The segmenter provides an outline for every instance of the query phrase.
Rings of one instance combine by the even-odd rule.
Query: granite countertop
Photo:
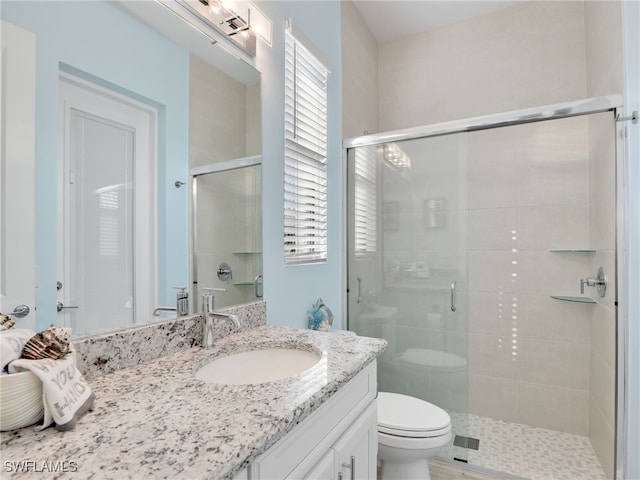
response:
[[[50,478],[90,478],[99,479],[146,478],[231,479],[254,459],[274,444],[380,354],[386,347],[386,341],[356,336],[348,332],[327,333],[273,326],[262,326],[217,340],[215,349],[207,350],[195,347],[133,367],[120,370],[88,381],[96,396],[94,410],[82,417],[73,431],[59,432],[52,427],[38,433],[35,426],[1,434],[2,475],[41,478],[48,476],[41,471],[45,462],[59,462],[67,473],[50,474]],[[201,382],[192,375],[196,369],[216,357],[239,351],[261,348],[297,346],[304,349],[326,352],[326,368],[314,368],[313,372],[274,382],[251,385],[219,385]],[[36,466],[27,473],[16,473],[8,462],[33,461]]]

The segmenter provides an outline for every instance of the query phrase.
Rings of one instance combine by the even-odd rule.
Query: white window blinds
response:
[[[285,264],[289,265],[325,262],[327,257],[327,81],[328,69],[287,29],[285,52],[285,150],[284,173],[284,242]]]
[[[354,192],[355,196],[354,200],[355,220],[354,230],[355,238],[355,257],[359,259],[371,258],[375,256],[376,251],[377,233],[377,171],[376,164],[377,152],[376,147],[357,147],[355,151],[354,174]]]

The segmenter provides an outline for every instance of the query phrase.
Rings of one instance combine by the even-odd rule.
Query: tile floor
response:
[[[501,476],[505,473],[507,478],[523,478],[533,480],[607,480],[587,437],[560,432],[473,415],[468,415],[467,436],[481,439],[478,451],[452,446],[441,456],[447,459],[457,457],[467,459],[469,464],[494,471]],[[444,471],[444,475],[433,480],[452,480],[460,478],[476,480],[474,476],[456,476],[460,472],[448,473]],[[462,420],[452,415],[454,425]],[[458,431],[466,430],[458,427]]]

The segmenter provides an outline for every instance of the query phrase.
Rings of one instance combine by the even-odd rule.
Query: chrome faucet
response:
[[[214,298],[213,291],[226,292],[226,288],[203,288],[203,328],[202,347],[207,349],[214,347],[214,318],[218,317],[227,319],[233,322],[236,331],[240,330],[240,322],[237,316],[235,315],[223,312],[214,312]]]
[[[176,312],[176,316],[180,317],[188,315],[189,311],[188,294],[186,291],[186,287],[172,287],[179,290],[176,296],[176,307],[157,307],[153,312],[153,316],[159,316],[161,311],[167,311]]]

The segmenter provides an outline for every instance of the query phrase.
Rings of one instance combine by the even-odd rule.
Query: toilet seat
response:
[[[451,423],[449,414],[442,409],[426,401],[405,395],[380,391],[378,395],[378,429],[380,433],[397,437],[412,438],[431,438],[445,436],[451,432]]]

